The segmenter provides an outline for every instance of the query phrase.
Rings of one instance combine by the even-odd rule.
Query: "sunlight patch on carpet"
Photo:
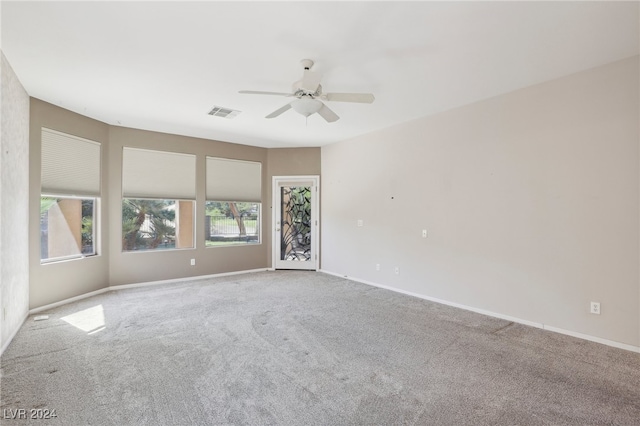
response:
[[[63,317],[61,319],[71,325],[89,334],[93,334],[105,329],[105,320],[103,307],[101,304]]]

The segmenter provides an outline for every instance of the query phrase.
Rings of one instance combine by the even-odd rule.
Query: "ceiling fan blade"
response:
[[[304,70],[303,78],[301,82],[301,89],[311,92],[315,92],[318,88],[322,76],[318,73],[313,71],[308,70]]]
[[[244,94],[251,94],[266,95],[287,96],[287,97],[294,96],[291,93],[279,92],[257,91],[245,90],[242,90],[237,93]]]
[[[266,118],[274,118],[280,115],[290,109],[291,109],[291,103],[287,104],[277,110],[266,116]]]
[[[333,122],[337,121],[340,117],[333,111],[324,104],[323,104],[318,113],[320,115],[328,122]]]
[[[374,95],[369,93],[327,93],[322,96],[322,99],[329,101],[345,102],[364,103],[372,103],[375,99]]]

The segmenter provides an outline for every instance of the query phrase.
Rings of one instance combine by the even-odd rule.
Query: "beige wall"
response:
[[[640,347],[639,220],[639,63],[638,56],[611,64],[322,148],[322,269],[414,293],[565,330]],[[601,302],[602,315],[589,314],[589,301]],[[428,239],[421,238],[421,229],[428,229]],[[364,227],[355,226],[358,219],[364,220]]]
[[[263,205],[263,211],[267,217],[265,232],[272,236],[273,229],[272,225],[273,221],[273,196],[272,192],[273,186],[273,176],[321,175],[321,151],[319,147],[311,148],[281,148],[269,149],[267,155],[267,168],[269,177],[266,202]],[[272,250],[273,246],[271,243],[268,248],[267,256],[270,266],[272,262]],[[322,190],[322,179],[319,186]]]
[[[107,160],[109,128],[107,124],[91,119],[31,97],[30,129],[29,182],[29,223],[30,307],[33,308],[104,288],[109,285],[108,275],[109,261],[108,245],[109,225],[108,221],[99,219],[97,244],[98,256],[40,265],[40,230],[39,225],[41,174],[41,127],[48,128],[101,143],[102,160],[101,193],[103,202],[108,196],[110,188],[106,185],[109,165]],[[105,218],[107,212],[106,203],[100,202],[98,207],[99,218]]]
[[[297,175],[321,175],[321,149],[317,147],[313,148],[276,148],[268,150],[268,168],[270,176]]]
[[[29,186],[29,97],[2,52],[0,52],[0,117],[0,261],[0,354],[21,325],[28,312],[29,296],[29,268],[28,257],[29,253],[28,240],[29,231],[27,218]]]
[[[267,258],[267,247],[270,243],[267,233],[263,232],[262,244],[225,247],[205,247],[204,235],[205,169],[206,156],[212,156],[266,163],[267,149],[221,142],[119,127],[111,127],[109,156],[110,172],[109,182],[110,192],[108,215],[112,231],[109,235],[110,243],[110,284],[116,285],[197,276],[243,270],[248,270],[268,267]],[[134,252],[123,253],[121,249],[121,198],[122,150],[123,146],[186,153],[196,155],[196,173],[197,179],[195,216],[196,220],[195,241],[195,248],[181,250]],[[266,195],[266,171],[263,166],[263,200]],[[190,266],[190,259],[196,259],[196,266]],[[263,216],[263,230],[266,223]]]
[[[30,243],[29,254],[31,274],[30,307],[34,308],[110,286],[256,269],[269,267],[271,262],[270,205],[272,171],[285,175],[302,174],[320,174],[320,149],[268,149],[107,125],[36,99],[31,99],[30,216]],[[39,243],[40,153],[41,149],[40,130],[42,126],[99,142],[102,146],[102,194],[100,206],[98,256],[41,265],[39,258]],[[122,152],[123,146],[195,154],[197,179],[195,217],[195,248],[191,249],[123,253],[121,249],[121,196]],[[212,156],[262,162],[263,232],[261,245],[205,248],[203,221],[205,196],[205,156]],[[196,259],[196,266],[190,266],[190,259]]]

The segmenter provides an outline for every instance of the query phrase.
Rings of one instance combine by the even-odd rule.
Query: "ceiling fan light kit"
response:
[[[291,103],[293,109],[300,114],[306,117],[310,115],[318,112],[322,107],[323,103],[314,98],[308,97],[303,97],[297,100],[296,100]]]
[[[320,84],[321,76],[318,72],[310,71],[314,63],[311,59],[303,59],[301,62],[304,70],[302,79],[293,83],[293,93],[242,90],[238,93],[245,94],[274,95],[278,96],[293,97],[298,98],[266,116],[266,118],[275,118],[290,109],[292,109],[307,118],[316,112],[328,122],[336,122],[340,117],[319,99],[332,102],[371,103],[375,100],[374,95],[369,93],[328,93],[324,94]]]

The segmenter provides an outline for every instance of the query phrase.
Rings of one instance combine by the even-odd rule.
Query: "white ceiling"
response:
[[[2,49],[29,95],[111,124],[266,147],[321,146],[638,54],[639,50],[639,2],[580,2],[150,2],[1,2]],[[237,94],[240,89],[290,92],[291,84],[302,76],[300,59],[314,59],[325,92],[374,92],[374,104],[327,103],[342,119],[329,124],[316,114],[306,119],[292,110],[272,120],[263,117],[289,102],[291,98]],[[232,120],[207,115],[214,105],[243,111]]]

